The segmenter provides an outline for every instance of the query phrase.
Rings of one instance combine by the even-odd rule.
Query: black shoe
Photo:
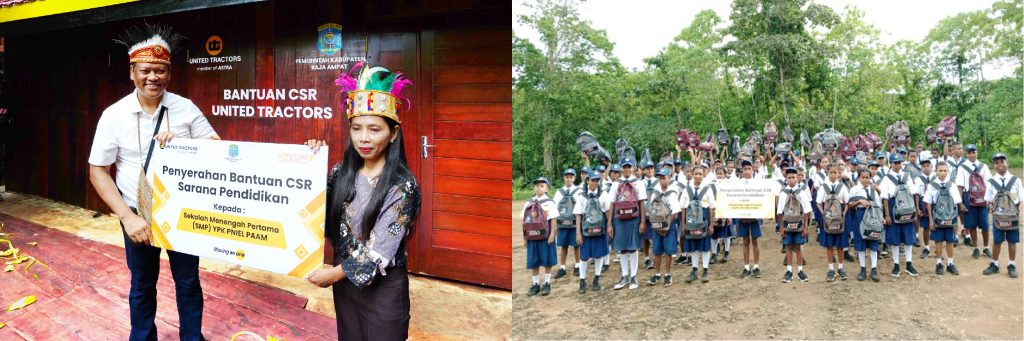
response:
[[[691,283],[696,280],[697,280],[697,268],[693,268],[690,274],[685,280],[686,283]]]
[[[983,275],[989,275],[994,274],[999,272],[999,268],[993,263],[990,263],[988,267],[984,270],[983,271]]]
[[[843,256],[845,260],[846,261],[851,262],[855,261],[855,258],[850,254],[848,250],[844,250],[844,254]]]
[[[964,244],[969,247],[975,247],[974,243],[972,239],[969,235],[965,235],[965,240]]]
[[[701,280],[704,284],[705,283],[709,282],[708,272],[708,268],[704,268],[701,276]]]
[[[540,293],[542,296],[546,296],[550,294],[551,289],[550,282],[546,283],[542,286]]]
[[[580,273],[579,272],[579,267],[574,267],[573,273],[574,277],[579,277]]]
[[[725,263],[728,261],[729,255],[729,251],[724,251],[723,256],[719,261],[719,263]]]
[[[629,289],[637,289],[639,286],[638,282],[635,276],[634,276],[630,278]]]
[[[792,272],[790,271],[786,271],[782,280],[782,282],[786,283],[790,283],[792,278]]]
[[[801,271],[798,271],[797,275],[801,282],[807,282],[808,280],[808,278],[804,272],[805,271],[799,270]]]
[[[948,272],[953,275],[959,275],[959,273],[956,267],[955,268],[955,264],[949,264],[946,268],[947,272]]]
[[[560,268],[556,273],[554,277],[556,280],[561,278],[567,275],[566,271],[564,268]]]
[[[681,255],[677,257],[674,262],[675,262],[676,265],[683,264],[685,260],[683,255]]]
[[[744,279],[749,276],[751,275],[751,271],[747,269],[745,267],[740,276],[740,279]]]
[[[830,282],[834,281],[835,277],[835,273],[836,274],[834,270],[828,270],[826,274],[826,282]]]
[[[585,279],[580,279],[579,282],[579,286],[578,293],[583,294],[581,293],[585,293],[587,288],[587,284]]]
[[[652,269],[654,268],[654,263],[652,259],[648,258],[646,258],[644,263],[647,270]]]
[[[752,273],[754,277],[755,278],[760,278],[762,277],[760,268],[759,267],[752,269]]]
[[[900,268],[898,264],[894,264],[894,266],[890,274],[893,277],[899,277],[901,270],[900,272]]]
[[[938,275],[944,275],[944,269],[941,263],[937,263],[935,269],[935,274]]]
[[[600,280],[600,276],[595,276],[591,287],[591,291],[597,291],[601,290]]]
[[[839,268],[837,271],[839,276],[841,280],[847,280],[848,278],[844,268]]]
[[[977,259],[980,257],[980,251],[978,248],[974,248],[973,252],[972,253],[972,258]]]
[[[648,282],[649,285],[656,285],[661,280],[661,276],[656,274],[657,275],[653,275]]]
[[[918,272],[916,270],[913,266],[911,262],[906,262],[905,271],[912,277],[914,277],[918,276]]]
[[[983,251],[983,255],[991,259],[992,257],[991,251],[987,248],[986,247]]]
[[[621,289],[629,284],[629,278],[625,276],[621,276],[620,280],[613,288],[614,290],[618,290]]]
[[[672,276],[670,275],[665,275],[664,280],[664,286],[667,287],[671,286],[673,283]]]
[[[921,247],[921,243],[919,238],[915,238],[914,248],[915,247]]]
[[[712,253],[710,256],[709,260],[709,264],[717,264],[718,262],[717,254]]]
[[[781,253],[785,254],[786,252],[786,247],[787,246],[783,245],[781,251]]]
[[[1007,270],[1008,268],[1008,273],[1010,278],[1018,278],[1018,274],[1015,265],[1008,265]]]
[[[930,250],[926,248],[927,249],[923,249],[921,253],[920,258],[923,259],[927,258],[930,254]]]
[[[864,281],[866,278],[866,271],[864,267],[861,267],[861,269],[857,276],[857,280],[860,281]]]
[[[539,293],[540,291],[540,285],[535,283],[530,288],[527,294],[529,296],[533,296]]]
[[[877,272],[877,268],[872,268],[870,273],[870,277],[872,281],[877,282],[879,281],[879,278]]]

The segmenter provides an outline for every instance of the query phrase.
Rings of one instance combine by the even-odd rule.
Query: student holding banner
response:
[[[370,68],[359,62],[352,70],[362,69],[358,78],[348,73],[342,74],[336,82],[345,94],[350,140],[345,148],[342,162],[333,167],[327,181],[327,216],[324,233],[334,248],[333,265],[316,270],[307,277],[309,281],[321,287],[332,286],[339,340],[405,340],[408,336],[410,303],[405,240],[418,216],[421,198],[417,181],[407,165],[398,114],[402,88],[412,83],[402,75],[380,67]],[[310,140],[306,143],[315,150],[324,145],[324,141]]]
[[[119,218],[124,234],[127,266],[131,274],[131,285],[128,296],[131,325],[129,340],[156,340],[158,335],[154,321],[156,310],[156,286],[159,274],[161,249],[151,245],[152,192],[143,176],[156,140],[162,146],[174,138],[189,138],[220,139],[200,110],[190,100],[166,91],[171,75],[171,54],[181,37],[167,26],[147,24],[127,30],[117,41],[129,48],[129,75],[135,87],[134,91],[106,109],[99,120],[89,158],[91,183],[101,198]],[[181,340],[201,340],[203,297],[199,279],[199,257],[168,250],[168,257],[175,286],[180,325],[179,335]],[[110,175],[110,164],[116,164],[116,182]]]

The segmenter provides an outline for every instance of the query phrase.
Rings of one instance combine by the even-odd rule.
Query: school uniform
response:
[[[840,234],[829,234],[825,232],[823,217],[819,222],[819,231],[820,235],[819,242],[820,246],[827,248],[839,248],[844,249],[849,246],[849,239],[847,235],[849,227],[844,225],[844,233]],[[847,203],[846,198],[848,191],[841,181],[831,182],[827,178],[820,183],[820,188],[817,192],[816,203],[823,203],[828,194],[826,188],[836,193],[838,199],[842,205],[844,212]]]
[[[599,236],[583,236],[580,248],[580,257],[581,261],[585,262],[591,259],[599,259],[609,254],[608,235],[609,234],[605,233]],[[589,201],[592,198],[596,199],[601,212],[607,212],[610,206],[611,197],[609,193],[596,190],[594,191],[586,191],[580,193],[573,211],[581,221],[587,218],[583,216]],[[602,213],[602,219],[606,219]],[[605,220],[604,225],[608,224]]]
[[[778,200],[776,209],[777,215],[782,215],[790,195],[787,190],[791,191],[801,189],[799,192],[795,193],[801,206],[801,214],[808,214],[812,212],[811,203],[811,196],[805,184],[798,183],[796,187],[787,186],[783,187],[779,192]],[[781,239],[782,245],[801,245],[807,242],[807,237],[803,236],[801,232],[785,232]],[[810,227],[804,226],[805,230]]]
[[[578,247],[576,240],[575,224],[573,224],[574,228],[563,228],[556,226],[557,234],[555,243],[556,247]],[[569,196],[573,199],[572,207],[568,208],[566,213],[571,214],[578,200],[579,190],[574,186],[564,186],[556,191],[554,198],[554,204],[555,202],[559,215],[563,212],[557,206],[565,196]],[[556,225],[560,224],[557,219],[558,215],[556,215]]]
[[[691,198],[689,191],[692,190],[695,195],[699,196],[700,206],[710,228],[710,209],[715,208],[715,196],[711,188],[711,184],[706,183],[701,186],[691,185],[687,187],[691,190],[684,190],[681,196],[681,205],[683,205],[683,209],[688,209]],[[684,243],[683,248],[683,252],[710,252],[711,246],[711,236],[708,235],[703,238],[697,239],[683,239]],[[706,188],[708,189],[701,197],[699,193]],[[685,225],[680,228],[685,229]]]
[[[987,165],[978,160],[970,161],[965,158],[962,163],[956,179],[957,185],[963,189],[963,192],[961,200],[967,208],[967,212],[963,214],[963,224],[964,228],[971,229],[979,228],[985,230],[989,229],[988,213],[988,209],[987,205],[982,207],[971,207],[969,197],[970,184],[969,183],[972,172],[977,167],[979,173],[988,188],[988,181],[992,175]]]
[[[725,225],[726,218],[716,218],[716,220],[710,223],[717,224],[720,220],[722,224],[721,226],[715,226],[715,232],[711,235],[712,241],[714,241],[719,239],[730,238],[734,235],[733,229],[733,225]],[[718,178],[711,180],[711,190],[717,201],[717,196]]]
[[[859,231],[861,222],[868,207],[859,207],[848,211],[847,229],[853,231],[855,251],[863,252],[869,249],[876,252],[878,251],[879,241],[874,241],[864,240],[862,235]],[[845,202],[849,203],[855,201],[864,199],[880,206],[881,202],[880,195],[870,188],[862,187],[859,183],[848,191]]]
[[[1008,231],[997,228],[993,228],[993,245],[998,245],[1005,241],[1011,243],[1015,244],[1020,242],[1020,228]],[[1013,204],[1018,206],[1024,199],[1024,188],[1021,184],[1021,179],[1018,178],[1008,190],[1010,199]],[[995,174],[990,179],[1003,186],[1010,184],[1011,180],[1016,177],[1007,171],[1005,175]],[[985,198],[987,202],[991,203],[995,200],[996,188],[989,183],[986,189]]]
[[[654,187],[658,187],[658,180],[655,178],[647,178],[640,181],[644,186],[647,197],[650,197],[652,191]],[[641,233],[641,240],[651,241],[655,233],[652,230],[651,225],[648,220],[645,224],[645,229],[643,233]]]
[[[825,233],[824,225],[821,211],[819,210],[818,205],[820,202],[818,198],[823,184],[828,180],[827,174],[823,171],[815,172],[816,167],[812,167],[811,178],[810,180],[812,192],[811,193],[812,217],[818,228],[818,242],[821,243],[822,237]]]
[[[535,269],[541,267],[551,267],[557,265],[557,254],[555,244],[549,244],[547,239],[542,240],[527,240],[527,269]],[[541,201],[541,208],[545,213],[549,221],[556,218],[558,213],[555,201],[546,201],[548,198],[546,194],[538,197],[531,198],[524,207],[520,214],[521,218],[526,216],[526,209],[531,205]]]
[[[636,218],[625,220],[621,220],[617,218],[613,211],[612,222],[614,233],[612,244],[614,249],[618,251],[634,251],[640,249],[640,242],[641,238],[639,230],[640,218],[639,214]],[[639,180],[632,176],[627,179],[613,182],[608,191],[612,198],[613,203],[617,201],[618,190],[622,185],[632,186],[637,194],[638,209],[640,209],[639,203],[647,199],[646,190]]]
[[[890,172],[883,179],[879,186],[881,191],[881,196],[888,199],[888,207],[890,215],[890,224],[885,226],[885,240],[886,244],[894,246],[899,245],[913,245],[916,241],[916,234],[915,227],[913,222],[899,224],[895,222],[895,217],[893,213],[896,205],[897,185],[891,177],[906,181],[906,186],[911,195],[919,195],[917,181],[907,173],[902,172]]]
[[[929,183],[935,180],[936,176],[935,174],[926,175],[922,173],[917,179],[919,197],[918,202],[918,207],[920,211],[925,212],[926,208],[924,198],[925,200],[925,194],[929,185]],[[923,216],[919,218],[919,225],[922,229],[926,229],[930,228],[930,221],[928,215],[924,214]]]
[[[955,228],[937,228],[931,231],[930,237],[933,242],[955,242],[956,238],[955,233]],[[961,196],[956,193],[955,185],[954,181],[948,179],[944,181],[937,178],[933,182],[941,185],[945,184],[949,190],[954,204],[958,206],[961,202]],[[938,199],[939,191],[930,185],[928,185],[924,201],[930,205],[934,204]]]
[[[654,256],[666,255],[672,255],[678,252],[679,230],[679,221],[678,217],[681,210],[679,196],[670,194],[667,200],[672,214],[677,214],[677,219],[670,220],[670,227],[665,237],[653,232],[652,245]],[[656,193],[663,193],[668,190],[678,194],[678,189],[670,184],[667,190],[662,190],[660,184],[656,184],[653,190]],[[649,225],[648,229],[654,230]]]

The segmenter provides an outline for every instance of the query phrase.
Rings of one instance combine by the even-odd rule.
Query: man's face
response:
[[[958,145],[956,145],[951,148],[952,155],[955,157],[962,157],[963,153],[963,149],[962,146]]]
[[[159,98],[167,88],[171,75],[169,65],[153,63],[148,63],[141,62],[133,64],[130,68],[130,78],[133,82],[134,86],[138,89],[140,95],[150,98]]]
[[[936,170],[937,170],[937,175],[939,179],[944,181],[946,179],[948,172],[948,167],[944,164],[940,164]]]
[[[977,157],[977,152],[972,150],[972,151],[967,152],[966,155],[967,159],[971,161],[972,162],[976,161]]]
[[[1005,174],[1005,173],[1007,169],[1007,163],[1006,159],[999,158],[1001,159],[996,159],[993,164],[996,171],[1000,174]]]
[[[628,177],[632,175],[633,173],[633,169],[631,165],[625,165],[623,166],[622,167],[622,176],[624,177]]]
[[[895,172],[900,172],[902,168],[902,162],[893,162],[891,165],[891,170]]]
[[[790,187],[796,186],[796,185],[798,181],[798,175],[794,173],[790,173],[786,175],[787,182]]]
[[[928,174],[932,173],[931,172],[931,163],[922,163],[921,165],[921,169],[923,173]]]
[[[745,178],[749,178],[752,176],[753,172],[753,167],[749,165],[744,165],[742,168],[742,176]]]

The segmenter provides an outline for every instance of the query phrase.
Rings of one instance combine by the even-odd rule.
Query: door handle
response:
[[[437,146],[428,144],[428,137],[426,136],[421,136],[421,144],[422,150],[421,157],[425,159],[428,158],[429,154],[428,152],[428,148],[433,148]]]

